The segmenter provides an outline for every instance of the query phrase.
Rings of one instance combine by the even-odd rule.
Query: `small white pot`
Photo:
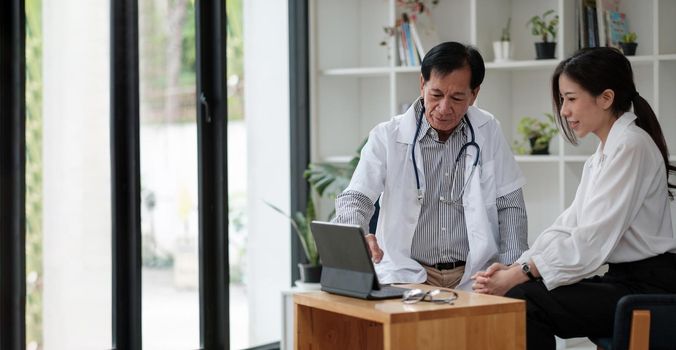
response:
[[[510,61],[512,57],[512,47],[510,41],[493,41],[494,58],[494,62],[501,62]]]

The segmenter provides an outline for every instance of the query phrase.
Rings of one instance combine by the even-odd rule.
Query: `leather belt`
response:
[[[433,267],[439,270],[448,270],[457,268],[465,265],[467,263],[464,261],[454,261],[456,262],[440,263],[434,264]]]

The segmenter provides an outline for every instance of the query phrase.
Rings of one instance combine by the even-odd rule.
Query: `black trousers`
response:
[[[595,276],[570,285],[558,287],[550,291],[540,282],[526,282],[511,289],[505,296],[526,300],[526,310],[527,349],[555,349],[555,335],[562,338],[585,337],[612,337],[615,310],[617,302],[625,295],[636,294],[676,293],[676,254],[666,253],[646,260],[617,264],[609,264],[609,271],[603,276]]]

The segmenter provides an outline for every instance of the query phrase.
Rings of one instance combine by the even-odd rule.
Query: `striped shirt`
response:
[[[425,265],[458,261],[466,261],[469,248],[462,196],[464,177],[465,156],[456,161],[458,153],[467,141],[468,127],[463,119],[445,142],[441,142],[435,129],[423,117],[418,138],[421,152],[426,186],[420,215],[413,238],[410,257]],[[509,265],[527,249],[527,222],[522,190],[519,189],[496,199],[499,223],[500,241],[498,261]],[[373,204],[366,195],[354,190],[348,190],[339,195],[336,200],[336,222],[356,224],[366,228],[374,210]],[[416,115],[420,115],[421,103],[419,99],[414,106]]]

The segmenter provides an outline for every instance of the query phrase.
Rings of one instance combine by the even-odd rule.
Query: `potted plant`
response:
[[[525,117],[520,120],[517,126],[517,131],[524,136],[525,140],[530,144],[531,154],[538,155],[549,154],[549,142],[558,132],[555,122],[554,116],[550,113],[544,113],[548,120],[544,121],[530,117]]]
[[[306,283],[316,283],[320,281],[321,277],[321,268],[320,259],[311,230],[311,222],[316,219],[316,211],[311,193],[308,197],[307,206],[305,213],[299,211],[292,215],[287,214],[279,208],[269,203],[266,203],[273,209],[289,218],[293,228],[300,240],[308,263],[299,263],[300,281]],[[364,140],[351,160],[345,164],[321,163],[311,163],[304,173],[304,176],[313,189],[321,197],[325,197],[334,198],[347,187],[360,158],[360,152],[367,140]],[[335,209],[329,215],[329,221],[334,214]]]
[[[322,267],[320,263],[320,259],[314,238],[311,231],[311,222],[316,219],[315,207],[311,194],[308,197],[307,207],[305,212],[299,211],[292,215],[288,215],[284,211],[270,203],[267,203],[272,209],[289,218],[294,231],[297,235],[301,243],[307,262],[298,264],[300,275],[300,281],[304,283],[318,283],[321,278],[321,273]]]
[[[509,61],[512,55],[511,48],[511,37],[510,30],[511,18],[512,17],[508,18],[506,26],[502,29],[502,33],[499,41],[493,41],[494,57],[495,55],[494,62],[500,62]]]
[[[635,55],[638,43],[636,41],[638,35],[634,32],[628,32],[623,35],[621,40],[619,43],[621,49],[626,56],[631,56]]]
[[[531,33],[536,36],[540,37],[542,41],[535,43],[536,55],[537,59],[548,59],[555,58],[556,39],[558,27],[559,17],[552,9],[544,12],[542,16],[535,15],[527,22],[527,26],[531,26]],[[551,14],[554,16],[550,18]]]

